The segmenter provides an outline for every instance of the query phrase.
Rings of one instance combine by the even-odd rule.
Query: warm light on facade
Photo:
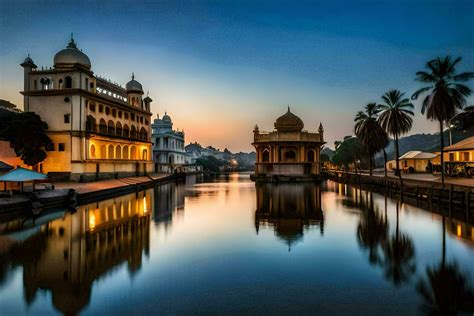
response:
[[[89,228],[91,229],[95,228],[96,224],[96,220],[95,216],[91,211],[89,214]]]

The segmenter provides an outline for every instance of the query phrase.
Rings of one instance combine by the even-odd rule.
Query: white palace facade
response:
[[[152,100],[147,95],[144,99],[142,85],[132,76],[132,80],[127,83],[125,88],[93,74],[89,57],[78,49],[72,37],[66,48],[58,52],[54,57],[54,67],[38,69],[29,55],[21,65],[24,69],[24,109],[38,114],[48,125],[48,136],[52,139],[53,145],[47,149],[47,158],[38,166],[39,172],[48,173],[51,177],[79,181],[88,181],[105,178],[142,175],[153,171],[151,133],[151,119],[150,104]]]

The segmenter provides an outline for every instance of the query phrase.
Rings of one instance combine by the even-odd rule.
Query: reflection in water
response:
[[[260,226],[272,226],[276,235],[288,244],[288,249],[291,250],[291,246],[302,239],[304,228],[309,228],[313,226],[319,226],[321,235],[324,233],[324,219],[321,207],[321,190],[320,186],[312,183],[298,184],[282,184],[256,183],[257,209],[255,213],[255,226],[258,235]]]
[[[149,226],[150,210],[153,206],[152,194],[148,191],[122,196],[111,200],[83,205],[73,214],[66,213],[61,219],[55,220],[41,226],[38,233],[30,237],[20,244],[13,246],[10,256],[14,265],[22,265],[25,301],[30,304],[35,300],[37,289],[51,290],[53,305],[64,314],[76,314],[90,302],[92,283],[106,274],[109,270],[126,262],[130,276],[140,269],[142,260],[142,253],[149,254]]]
[[[156,223],[162,223],[166,227],[171,224],[173,212],[177,211],[180,212],[184,211],[185,191],[185,187],[181,184],[169,183],[164,185],[153,187],[153,194],[155,198],[155,203],[154,207],[153,218]]]

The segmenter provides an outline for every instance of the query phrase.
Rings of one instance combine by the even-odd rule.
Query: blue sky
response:
[[[306,130],[316,130],[320,120],[325,127],[328,144],[331,148],[334,141],[352,133],[354,113],[368,102],[378,101],[385,91],[396,87],[410,94],[421,85],[414,81],[415,74],[431,58],[448,54],[464,57],[459,69],[463,71],[474,71],[474,1],[221,1],[0,1],[0,98],[9,100],[21,106],[22,70],[19,65],[29,52],[38,66],[52,66],[53,55],[65,46],[72,31],[79,47],[91,58],[93,71],[125,85],[133,71],[154,100],[152,109],[155,114],[169,112],[178,128],[185,130],[187,140],[234,150],[251,150],[252,128],[257,122],[262,130],[271,130],[275,119],[286,110],[287,105],[304,120]],[[437,126],[421,116],[417,101],[415,123],[412,133],[436,131]]]

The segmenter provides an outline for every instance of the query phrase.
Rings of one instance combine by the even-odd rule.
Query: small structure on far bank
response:
[[[254,140],[252,144],[256,149],[256,164],[255,173],[252,177],[253,180],[272,181],[309,181],[321,179],[321,170],[320,153],[321,147],[325,144],[323,136],[324,130],[320,122],[318,133],[311,133],[307,131],[303,131],[304,123],[299,117],[292,113],[288,106],[288,111],[274,122],[275,131],[269,132],[260,132],[256,124],[254,131]]]
[[[409,151],[399,157],[400,169],[406,173],[425,172],[432,172],[434,164],[439,164],[439,155],[431,153],[419,151]],[[396,169],[396,160],[392,160],[387,162],[387,169],[392,170]]]
[[[445,166],[448,170],[448,175],[467,175],[473,177],[474,175],[474,136],[467,138],[452,145],[448,146],[444,148],[444,158]]]

